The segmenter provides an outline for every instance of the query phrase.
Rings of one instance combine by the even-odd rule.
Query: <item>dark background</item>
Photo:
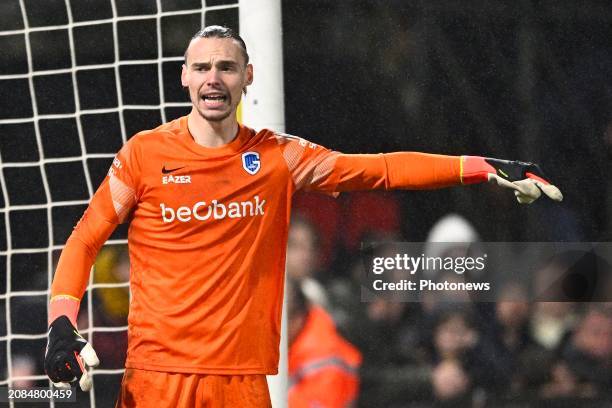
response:
[[[405,238],[420,242],[435,219],[452,210],[464,214],[487,240],[599,240],[610,225],[607,175],[610,169],[610,123],[612,119],[612,7],[605,1],[574,2],[488,1],[431,1],[419,2],[391,1],[287,1],[283,3],[286,110],[287,129],[343,152],[366,152],[412,150],[449,154],[470,154],[537,162],[564,193],[565,199],[559,206],[544,199],[529,207],[516,205],[508,194],[480,186],[432,192],[401,192]]]

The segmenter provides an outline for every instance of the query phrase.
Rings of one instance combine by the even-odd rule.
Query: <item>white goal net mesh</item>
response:
[[[46,320],[50,286],[59,253],[95,190],[104,177],[115,153],[137,131],[151,128],[188,112],[190,104],[180,85],[180,71],[184,49],[190,37],[203,25],[222,24],[238,30],[238,0],[44,0],[3,0],[0,4],[0,204],[0,387],[29,387],[50,385],[42,367],[46,337]],[[79,393],[77,403],[68,406],[113,406],[123,370],[126,342],[129,262],[125,253],[126,227],[117,230],[98,257],[79,315],[79,330],[93,344],[102,363],[93,371],[94,387],[89,394]]]

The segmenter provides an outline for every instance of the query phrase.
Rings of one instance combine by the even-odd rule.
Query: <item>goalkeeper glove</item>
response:
[[[562,201],[563,197],[561,191],[547,180],[539,166],[537,164],[518,161],[512,161],[472,156],[463,156],[461,176],[463,184],[469,184],[487,181],[497,184],[503,187],[513,189],[519,203],[524,204],[530,204],[541,196],[542,192],[550,198],[556,201]]]
[[[45,371],[56,387],[63,388],[70,388],[70,382],[79,381],[80,388],[84,391],[89,391],[92,385],[92,381],[85,366],[94,367],[100,363],[92,346],[78,333],[76,329],[71,323],[67,316],[63,315],[53,321],[49,327],[47,347],[45,354]]]

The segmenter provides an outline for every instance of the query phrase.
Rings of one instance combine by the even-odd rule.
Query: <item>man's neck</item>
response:
[[[188,116],[188,129],[196,143],[205,147],[219,147],[227,144],[234,140],[238,133],[238,124],[234,114],[221,121],[214,122],[204,119],[194,108]]]

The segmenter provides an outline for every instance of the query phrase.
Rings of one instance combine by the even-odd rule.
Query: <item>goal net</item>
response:
[[[0,189],[0,387],[46,387],[50,384],[43,370],[49,290],[59,253],[94,192],[104,177],[116,152],[136,132],[153,127],[187,113],[191,106],[180,84],[180,73],[184,49],[192,35],[203,25],[220,24],[239,30],[239,0],[146,0],[130,1],[108,0],[2,0],[0,12]],[[100,357],[101,365],[93,371],[94,387],[88,394],[79,392],[77,403],[69,406],[113,407],[123,370],[127,335],[129,261],[126,254],[127,227],[123,226],[116,231],[98,256],[81,308],[78,323],[80,333],[90,341]]]

